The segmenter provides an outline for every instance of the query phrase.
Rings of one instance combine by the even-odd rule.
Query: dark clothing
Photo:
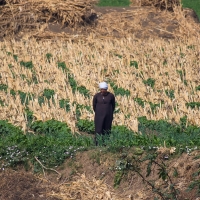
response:
[[[95,94],[93,98],[93,109],[95,113],[95,119],[94,117],[95,127],[95,133],[101,134],[105,134],[111,131],[111,127],[113,118],[113,114],[115,107],[115,98],[113,94],[109,92],[104,96],[103,96],[100,91],[99,93]]]

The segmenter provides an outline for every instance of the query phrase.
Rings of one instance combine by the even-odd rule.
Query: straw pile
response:
[[[63,25],[61,26],[66,26],[73,27],[77,25],[83,25],[91,12],[92,4],[96,1],[92,0],[83,1],[81,0],[67,0],[69,1],[59,0],[55,1],[51,0],[13,0],[6,0],[0,2],[1,7],[0,8],[1,12],[0,33],[0,37],[16,34],[20,31],[33,31],[41,29],[43,24],[52,23],[59,23]]]
[[[53,196],[58,198],[62,200],[75,200],[79,199],[84,200],[111,200],[109,199],[121,200],[126,199],[119,196],[121,195],[117,194],[115,194],[112,190],[111,192],[109,187],[101,180],[96,180],[95,178],[92,180],[87,179],[84,174],[82,176],[78,178],[79,179],[75,181],[70,184],[65,184],[61,185],[58,189],[59,192],[54,192],[49,195],[52,196]]]

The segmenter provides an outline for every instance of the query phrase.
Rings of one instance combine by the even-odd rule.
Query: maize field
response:
[[[60,0],[56,1],[48,1],[0,0],[1,19],[0,26],[0,154],[0,199],[13,200],[17,198],[26,199],[49,199],[53,200],[70,199],[106,199],[165,199],[196,199],[200,194],[199,170],[200,106],[200,25],[191,19],[190,10],[182,10],[179,0],[169,0],[165,1],[151,0],[131,1],[133,7],[123,11],[124,7],[114,11],[105,9],[102,13],[95,12],[94,4],[99,1],[91,0],[84,1],[79,0],[71,1]],[[99,146],[94,145],[94,112],[92,106],[93,97],[99,90],[99,83],[104,81],[108,83],[108,91],[115,95],[116,103],[112,129],[110,135],[98,138]],[[50,30],[50,25],[55,26],[59,25],[61,31],[57,33]],[[13,167],[16,171],[9,171]],[[189,194],[184,191],[190,189]]]
[[[26,130],[27,118],[25,112],[26,107],[34,113],[35,120],[40,120],[45,121],[53,118],[62,122],[66,122],[73,131],[77,131],[76,124],[76,114],[75,112],[77,104],[91,107],[93,95],[98,91],[98,83],[106,80],[109,84],[109,91],[116,94],[117,107],[113,123],[116,125],[124,125],[134,131],[137,131],[138,123],[137,118],[141,116],[145,116],[149,119],[154,120],[164,119],[172,123],[179,123],[181,117],[187,116],[187,123],[199,126],[200,122],[199,103],[200,96],[199,65],[199,51],[200,53],[199,39],[188,39],[185,41],[172,41],[156,40],[138,41],[133,38],[119,39],[104,41],[97,39],[82,41],[75,43],[71,41],[44,41],[46,42],[32,40],[26,41],[7,41],[1,42],[1,66],[0,70],[1,80],[0,87],[1,91],[1,121],[6,119],[14,124],[22,127],[24,131]],[[81,110],[81,119],[93,120],[94,113],[84,107]],[[70,107],[69,111],[60,107],[60,100],[66,100]],[[45,91],[50,90],[54,92],[48,96],[43,96]],[[40,97],[44,97],[42,103],[39,102]],[[19,96],[24,94],[24,101]],[[72,78],[76,85],[73,85]]]

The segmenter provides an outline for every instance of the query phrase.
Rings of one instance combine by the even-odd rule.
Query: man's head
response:
[[[108,85],[106,82],[101,82],[100,84],[99,82],[99,87],[102,94],[106,94],[107,93]]]

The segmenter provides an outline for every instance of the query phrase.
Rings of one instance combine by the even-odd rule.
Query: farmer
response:
[[[111,93],[107,91],[108,87],[108,85],[106,82],[103,82],[99,83],[100,92],[94,95],[93,100],[93,109],[95,113],[94,121],[95,125],[95,134],[103,135],[108,134],[110,133],[111,129],[112,122],[113,118],[113,114],[115,107],[115,96]],[[96,143],[97,145],[97,142]]]

